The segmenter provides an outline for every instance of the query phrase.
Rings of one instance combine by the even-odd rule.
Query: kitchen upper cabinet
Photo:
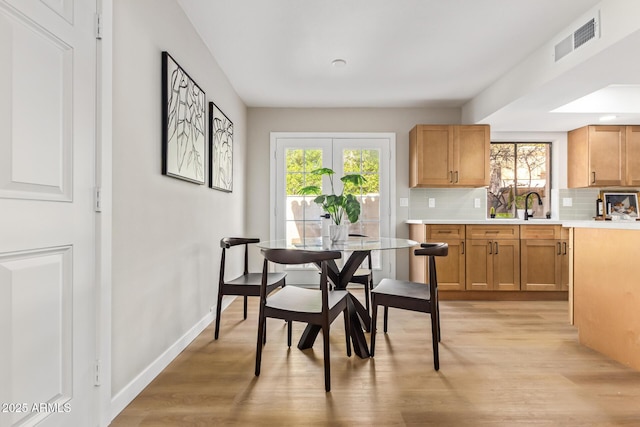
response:
[[[569,188],[615,186],[632,185],[627,183],[627,165],[632,166],[640,161],[636,158],[627,159],[626,144],[626,126],[598,126],[592,125],[568,132],[568,168],[567,175]],[[640,171],[636,171],[636,175],[640,173]]]
[[[480,187],[489,185],[490,169],[489,159],[490,143],[490,127],[486,125],[417,125],[410,132],[410,187]]]
[[[513,291],[520,290],[520,249],[519,226],[499,226],[467,225],[466,230],[467,237],[466,244],[466,290],[499,291]]]
[[[626,126],[625,139],[626,154],[625,173],[626,171],[625,180],[626,184],[630,186],[639,187],[640,185],[640,126]]]

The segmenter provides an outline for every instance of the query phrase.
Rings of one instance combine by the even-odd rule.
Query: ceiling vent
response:
[[[571,34],[555,45],[554,50],[554,58],[556,62],[591,40],[600,37],[599,28],[599,12],[597,15],[586,22]]]

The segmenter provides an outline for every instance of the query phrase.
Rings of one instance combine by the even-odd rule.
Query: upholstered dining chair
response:
[[[371,292],[372,298],[371,343],[370,356],[374,356],[375,348],[377,313],[379,304],[384,306],[384,332],[387,333],[388,319],[388,308],[391,307],[419,312],[429,313],[431,318],[431,329],[434,365],[435,371],[439,370],[439,362],[438,343],[440,339],[440,321],[436,269],[435,256],[448,256],[448,243],[423,243],[420,248],[413,252],[418,256],[428,256],[429,284],[384,278]]]
[[[222,249],[216,312],[215,337],[216,341],[219,336],[221,313],[222,299],[224,295],[235,295],[244,297],[244,317],[245,321],[247,317],[247,300],[249,296],[259,297],[260,293],[260,286],[262,282],[263,276],[260,272],[250,273],[248,266],[248,245],[260,242],[259,238],[229,237],[225,237],[220,240],[220,246]],[[244,245],[244,269],[242,275],[230,280],[225,279],[225,271],[227,251],[234,247],[239,247]],[[268,293],[280,286],[284,287],[286,274],[281,272],[271,272],[266,276],[267,288]]]
[[[262,283],[260,289],[260,303],[255,372],[256,377],[260,375],[262,354],[267,318],[273,318],[282,319],[288,322],[297,321],[320,326],[322,331],[323,339],[324,361],[325,391],[329,392],[331,387],[330,370],[330,358],[329,335],[331,323],[342,313],[344,318],[347,353],[351,357],[351,350],[349,330],[350,324],[348,309],[348,290],[329,290],[327,275],[327,261],[341,258],[341,251],[312,251],[292,249],[263,249],[264,260],[262,278]],[[320,267],[320,287],[312,289],[298,287],[290,285],[272,294],[268,294],[268,272],[269,262],[288,265],[314,263]],[[291,328],[289,327],[287,340],[289,348],[291,345]]]

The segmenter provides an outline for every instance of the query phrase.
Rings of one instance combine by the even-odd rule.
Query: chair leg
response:
[[[329,392],[331,388],[330,365],[330,358],[329,335],[329,326],[323,326],[322,330],[323,336],[324,358],[325,383],[325,388],[326,392]]]
[[[288,347],[291,347],[292,341],[292,321],[287,321],[287,341]]]
[[[440,318],[439,305],[439,301],[440,300],[436,299],[435,310],[436,308],[436,316],[438,327],[437,335],[439,343],[441,340],[441,333]]]
[[[244,299],[244,320],[248,319],[247,318],[247,308],[248,298],[245,294]]]
[[[438,346],[439,336],[438,338],[439,325],[437,311],[435,310],[431,312],[432,334],[433,355],[434,361],[434,368],[437,372],[439,369],[439,351]]]
[[[266,320],[261,313],[259,318],[258,329],[257,341],[256,354],[255,375],[258,376],[260,375],[261,361],[261,357],[262,353],[263,345],[266,339],[265,333],[266,329]]]
[[[350,316],[348,308],[346,308],[343,312],[345,328],[346,344],[347,354],[349,358],[351,355],[351,338],[350,333],[351,327],[350,320]]]
[[[220,323],[221,315],[221,309],[223,293],[221,288],[219,288],[217,301],[215,326],[214,339],[217,340],[219,336]]]
[[[365,300],[367,313],[371,313],[370,308],[370,292],[372,288],[372,281],[367,279],[367,283],[364,284],[365,296]]]
[[[388,329],[388,306],[384,306],[384,324],[383,329],[384,333],[387,333]]]
[[[375,348],[376,328],[377,318],[378,306],[375,300],[375,295],[372,298],[372,307],[370,331],[371,334],[370,341],[371,339],[370,357],[374,357]]]

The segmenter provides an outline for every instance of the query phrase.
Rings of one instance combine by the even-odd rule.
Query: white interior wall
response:
[[[249,146],[247,178],[248,191],[247,230],[263,239],[269,239],[269,156],[270,132],[394,132],[396,136],[396,159],[392,159],[396,166],[396,175],[392,183],[396,188],[396,224],[390,225],[396,228],[396,237],[401,238],[408,238],[408,228],[403,222],[408,219],[409,208],[399,206],[399,198],[409,198],[409,131],[417,124],[460,124],[460,109],[399,108],[310,108],[298,109],[276,108],[248,108],[248,136]],[[403,251],[396,251],[396,276],[401,279],[408,279],[408,257]]]
[[[213,317],[210,310],[215,304],[220,253],[219,240],[229,234],[244,235],[246,147],[246,108],[211,55],[174,0],[113,0],[113,206],[112,379],[113,413],[118,413]],[[207,102],[214,101],[234,123],[234,182],[232,194],[161,175],[161,53],[167,50],[206,93]],[[240,260],[231,260],[230,269],[240,272]]]

